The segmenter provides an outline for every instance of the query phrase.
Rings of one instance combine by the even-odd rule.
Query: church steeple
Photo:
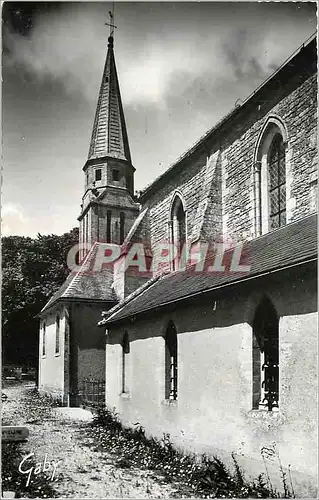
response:
[[[114,47],[113,28],[108,39],[108,49],[98,99],[88,157],[83,169],[85,176],[85,183],[84,194],[82,198],[81,213],[79,217],[80,225],[80,243],[91,245],[95,242],[107,242],[121,244],[128,233],[139,212],[139,205],[133,200],[134,186],[134,168],[131,161],[131,157],[114,55]],[[113,17],[110,12],[111,24],[107,23],[111,28],[115,27],[112,21]]]
[[[107,156],[120,159],[125,160],[131,163],[131,157],[124,115],[114,55],[114,40],[113,36],[109,36],[108,41],[108,50],[99,94],[92,135],[90,146],[88,159],[99,158]]]

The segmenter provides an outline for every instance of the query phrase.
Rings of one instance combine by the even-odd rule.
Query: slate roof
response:
[[[98,100],[91,140],[88,159],[100,158],[105,156],[109,156],[127,161],[131,163],[131,158],[125,121],[122,104],[113,48],[113,37],[109,37],[108,50],[102,80]]]
[[[113,282],[113,265],[106,266],[101,269],[94,270],[94,264],[97,253],[100,244],[95,242],[78,271],[72,271],[68,276],[66,280],[55,294],[50,299],[40,312],[42,313],[58,301],[65,300],[75,300],[73,299],[84,300],[110,302],[116,303],[118,300],[112,286]]]
[[[134,293],[130,297],[107,313],[99,324],[106,325],[161,307],[177,301],[211,291],[223,286],[228,286],[237,282],[255,277],[290,266],[301,264],[310,260],[316,259],[317,253],[317,215],[312,215],[245,243],[243,249],[241,264],[250,265],[250,271],[245,273],[227,272],[194,272],[194,268],[190,268],[185,271],[170,273],[154,279],[150,280],[149,285]],[[224,262],[228,262],[234,252],[230,251],[225,256]]]

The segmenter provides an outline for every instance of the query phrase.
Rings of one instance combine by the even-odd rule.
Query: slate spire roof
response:
[[[93,129],[89,151],[88,160],[100,158],[107,156],[119,159],[125,160],[131,163],[131,158],[126,127],[121,98],[114,54],[114,40],[111,35],[108,39],[108,50],[102,80],[98,100]]]

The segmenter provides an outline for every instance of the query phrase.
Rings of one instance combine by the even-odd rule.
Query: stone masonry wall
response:
[[[310,214],[313,210],[311,206],[311,187],[310,182],[312,172],[316,170],[317,160],[316,140],[317,112],[316,97],[317,93],[316,76],[314,75],[278,102],[274,103],[276,96],[270,97],[267,106],[267,113],[260,117],[257,108],[255,114],[254,121],[248,129],[242,124],[238,135],[224,142],[222,154],[224,192],[223,197],[224,230],[232,237],[240,239],[254,236],[253,201],[252,193],[254,189],[253,180],[253,170],[254,156],[259,135],[268,116],[273,115],[279,117],[286,126],[288,133],[288,138],[286,152],[286,162],[289,158],[292,176],[290,196],[295,199],[290,222]],[[274,104],[271,108],[272,100]]]
[[[200,239],[215,239],[221,233],[236,240],[255,237],[254,176],[254,158],[259,136],[269,115],[279,117],[285,125],[288,132],[286,159],[290,166],[290,194],[292,205],[290,222],[303,217],[316,210],[317,158],[316,140],[317,112],[317,86],[316,75],[306,78],[301,82],[299,75],[283,84],[278,83],[276,91],[264,95],[262,103],[258,105],[252,104],[235,117],[225,132],[205,143],[208,153],[203,148],[184,161],[183,168],[171,170],[167,175],[165,181],[144,200],[144,206],[149,206],[150,234],[153,249],[159,242],[168,241],[168,223],[171,203],[176,191],[180,192],[185,202],[187,226],[187,237],[189,242],[196,240],[196,232],[200,229]],[[217,163],[213,161],[219,150]]]

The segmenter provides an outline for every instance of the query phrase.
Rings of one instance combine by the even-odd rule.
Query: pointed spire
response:
[[[100,91],[97,105],[88,159],[101,158],[106,156],[126,160],[131,164],[131,158],[126,127],[121,98],[113,49],[114,41],[113,35],[108,37],[108,49]]]

